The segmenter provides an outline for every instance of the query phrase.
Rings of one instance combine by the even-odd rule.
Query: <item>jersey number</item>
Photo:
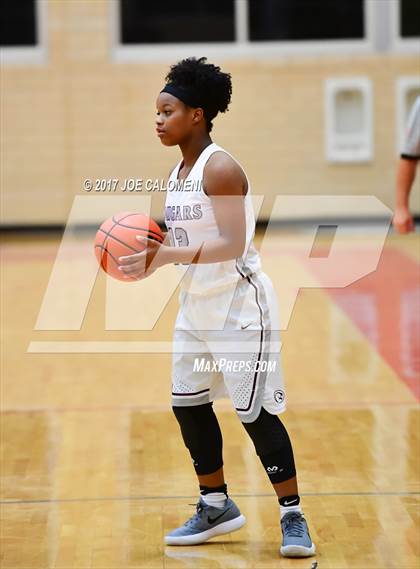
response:
[[[172,245],[175,246],[175,239],[178,243],[178,246],[187,246],[189,245],[189,241],[187,232],[182,228],[178,227],[176,227],[174,231],[170,228],[169,227],[170,240]]]
[[[174,245],[175,247],[175,239],[178,243],[178,246],[187,246],[189,245],[189,241],[187,232],[182,228],[178,227],[176,227],[174,231],[170,227],[168,230],[170,237],[170,241],[173,247]],[[189,265],[189,263],[175,263],[175,265]]]

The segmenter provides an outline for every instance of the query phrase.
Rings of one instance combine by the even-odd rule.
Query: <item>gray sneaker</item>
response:
[[[304,515],[298,512],[289,512],[281,519],[281,526],[283,534],[283,541],[279,552],[285,557],[308,557],[314,555],[316,550],[315,546],[312,542]]]
[[[244,525],[246,520],[232,500],[228,498],[223,509],[208,506],[201,497],[196,507],[196,513],[182,526],[174,530],[165,536],[165,543],[168,545],[190,545],[199,544],[205,542],[213,537],[235,531],[239,529]]]

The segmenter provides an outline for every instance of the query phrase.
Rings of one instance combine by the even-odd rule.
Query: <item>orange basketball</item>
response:
[[[105,272],[116,279],[124,281],[135,281],[135,278],[124,276],[124,273],[117,268],[120,264],[117,258],[140,252],[144,250],[144,245],[135,238],[139,235],[158,241],[162,244],[164,237],[157,223],[146,215],[141,213],[126,212],[122,212],[115,215],[103,222],[96,234],[95,241],[95,255],[100,265]]]

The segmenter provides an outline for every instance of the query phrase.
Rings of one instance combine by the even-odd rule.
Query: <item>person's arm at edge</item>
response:
[[[395,212],[393,218],[393,225],[398,232],[404,234],[414,230],[414,222],[409,207],[409,195],[415,179],[418,161],[418,157],[407,157],[401,156],[397,169],[396,186],[396,199]]]

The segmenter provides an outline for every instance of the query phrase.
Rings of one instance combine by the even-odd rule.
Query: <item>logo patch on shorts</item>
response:
[[[274,391],[274,399],[276,402],[277,403],[281,403],[283,402],[285,398],[285,394],[283,390],[278,390]]]

